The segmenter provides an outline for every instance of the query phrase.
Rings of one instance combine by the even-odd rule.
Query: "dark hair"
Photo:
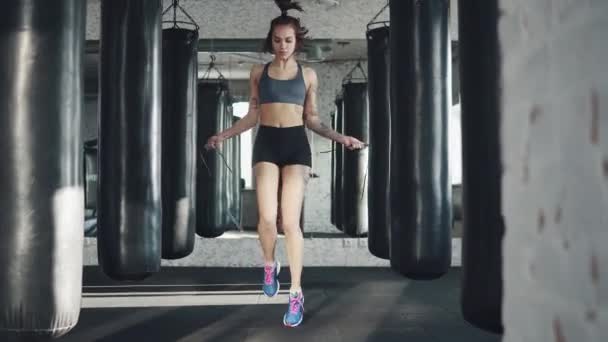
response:
[[[296,45],[295,52],[300,52],[307,37],[308,29],[301,25],[299,18],[292,17],[287,14],[288,10],[293,9],[303,12],[302,8],[298,2],[293,2],[290,0],[275,0],[276,5],[280,8],[282,14],[272,20],[270,26],[263,48],[263,52],[273,53],[272,40],[273,32],[276,26],[285,25],[289,25],[294,29],[296,38]]]

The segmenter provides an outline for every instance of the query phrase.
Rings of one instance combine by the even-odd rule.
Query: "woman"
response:
[[[302,48],[307,31],[300,23],[299,19],[286,15],[289,9],[303,10],[297,2],[275,0],[283,15],[272,20],[265,44],[264,50],[274,54],[273,61],[265,65],[257,65],[252,68],[250,76],[250,100],[248,113],[231,127],[209,138],[206,149],[218,148],[222,141],[252,128],[260,121],[253,151],[252,163],[254,168],[259,219],[257,228],[265,262],[263,291],[268,296],[275,296],[279,290],[278,276],[281,266],[274,258],[277,230],[276,224],[279,206],[282,225],[285,234],[291,277],[291,284],[288,309],[283,319],[284,325],[294,327],[302,323],[304,298],[301,287],[303,236],[299,225],[302,203],[311,165],[311,151],[305,130],[305,126],[322,136],[342,144],[351,150],[363,148],[365,144],[353,137],[340,135],[322,123],[317,112],[316,95],[318,83],[315,71],[310,68],[303,68],[297,63],[294,54]],[[279,177],[282,183],[280,197],[278,193]]]

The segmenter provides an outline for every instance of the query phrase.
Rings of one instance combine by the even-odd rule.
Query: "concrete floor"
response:
[[[282,316],[287,307],[288,269],[281,271],[282,291],[277,297],[269,299],[260,294],[261,269],[207,268],[167,268],[142,282],[130,283],[111,281],[96,267],[85,267],[83,307],[78,325],[68,335],[58,340],[64,342],[105,341],[109,342],[162,341],[348,341],[485,342],[501,341],[499,336],[484,332],[464,322],[459,310],[460,268],[453,268],[442,278],[431,281],[414,281],[406,279],[387,268],[304,268],[304,287],[306,315],[303,323],[298,329],[282,327]]]

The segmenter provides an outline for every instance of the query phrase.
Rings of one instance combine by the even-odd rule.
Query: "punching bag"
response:
[[[448,0],[390,0],[391,118],[390,199],[391,209],[391,267],[405,276],[415,279],[431,279],[441,276],[448,270],[451,260],[451,191],[448,167],[448,138],[447,124],[450,101],[448,77],[449,73]]]
[[[501,79],[498,28],[499,10],[497,0],[468,0],[459,2],[459,21],[462,131],[463,153],[463,233],[462,256],[463,267],[461,306],[464,318],[474,326],[497,333],[503,332],[502,319],[502,240],[505,229],[501,209],[501,178],[500,119],[501,115],[500,92]]]
[[[100,113],[99,124],[98,255],[100,266],[109,277],[118,280],[140,280],[160,269],[162,228],[161,213],[161,57],[161,0],[106,0],[101,3]]]
[[[97,160],[98,152],[97,139],[92,139],[94,140],[85,141],[84,146],[84,179],[85,201],[85,209],[96,210],[97,208],[97,189],[98,171]]]
[[[345,148],[342,144],[334,142],[334,148],[336,160],[335,161],[335,191],[334,195],[335,207],[335,225],[338,230],[343,231],[343,219],[344,215],[343,206],[343,189],[342,185],[343,173],[343,156]],[[342,96],[338,96],[335,101],[336,107],[336,117],[335,122],[337,132],[343,134],[343,108],[344,104]]]
[[[390,224],[389,181],[391,137],[390,133],[390,80],[389,65],[390,61],[389,46],[389,27],[383,26],[367,30],[368,72],[369,98],[369,154],[368,195],[369,217],[368,248],[371,254],[380,258],[389,259]]]
[[[162,169],[162,257],[166,259],[175,259],[185,257],[193,251],[195,234],[195,161],[196,151],[194,122],[196,107],[196,90],[198,66],[197,57],[198,31],[178,28],[163,29],[163,40],[162,81],[163,85],[162,112],[162,155],[161,159]]]
[[[225,81],[215,80],[203,80],[198,82],[197,91],[197,142],[196,189],[197,198],[196,207],[196,234],[203,237],[213,238],[222,235],[230,223],[226,214],[228,210],[225,190],[226,176],[228,171],[224,163],[226,147],[226,141],[216,150],[205,150],[205,145],[209,137],[222,131],[225,127],[226,123],[225,119],[226,113],[225,105],[227,101],[227,85]]]
[[[81,121],[84,103],[83,68],[86,10],[86,3],[80,0],[34,1],[24,0],[3,2],[0,14],[0,134],[0,310],[0,340],[58,337],[70,331],[78,322],[81,300],[83,252],[84,200],[82,164],[82,142]]]
[[[343,220],[343,231],[348,235],[354,237],[365,236],[368,231],[368,204],[367,186],[368,148],[358,150],[352,150],[344,149],[343,156],[342,182]],[[346,82],[343,86],[343,135],[352,136],[364,142],[369,141],[369,116],[367,83]]]
[[[237,135],[232,137],[233,143],[232,174],[233,174],[232,178],[234,183],[234,188],[233,215],[234,223],[239,230],[241,226],[241,135]],[[240,118],[232,115],[232,125],[237,122]]]
[[[336,143],[332,139],[331,144],[331,153],[330,176],[330,223],[335,226],[335,215],[336,211],[335,198],[335,176],[336,178],[335,169],[335,159],[336,154],[335,151]],[[336,128],[335,122],[337,113],[334,111],[330,116],[331,123],[331,127],[335,132]]]

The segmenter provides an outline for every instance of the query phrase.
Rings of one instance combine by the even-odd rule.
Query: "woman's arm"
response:
[[[309,81],[309,85],[306,96],[304,108],[305,123],[307,127],[323,137],[330,139],[344,145],[347,148],[351,150],[360,149],[366,146],[366,144],[353,137],[343,135],[328,127],[321,121],[317,111],[316,97],[316,93],[318,86],[318,81],[316,73],[313,69],[307,69],[307,72]]]
[[[317,105],[316,94],[318,87],[318,81],[316,73],[313,69],[307,69],[307,74],[309,82],[304,107],[304,111],[305,125],[314,132],[324,137],[343,144],[344,137],[343,135],[333,130],[322,122],[317,111]]]
[[[258,65],[254,65],[251,70],[249,83],[250,89],[250,93],[249,108],[247,114],[232,125],[231,127],[208,138],[205,148],[210,149],[217,148],[223,140],[228,139],[245,131],[252,128],[257,124],[259,115],[259,90],[258,85],[259,77],[263,69]]]
[[[249,83],[250,91],[249,108],[247,114],[237,121],[229,128],[218,134],[219,137],[223,140],[228,139],[252,128],[257,124],[259,116],[259,93],[258,82],[261,71],[260,65],[254,65],[251,70]]]

